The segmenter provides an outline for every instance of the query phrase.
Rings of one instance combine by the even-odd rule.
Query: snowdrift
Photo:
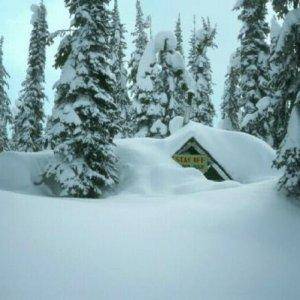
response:
[[[77,201],[66,199],[24,195],[0,191],[0,264],[1,268],[0,299],[41,299],[45,300],[62,299],[80,300],[84,299],[121,300],[214,300],[218,299],[227,300],[237,299],[246,300],[295,300],[300,298],[299,271],[300,251],[300,216],[299,209],[279,194],[276,190],[276,182],[268,181],[235,188],[187,195],[152,197],[128,195],[121,195],[109,198],[104,201]]]
[[[126,139],[116,140],[117,151],[120,167],[120,185],[118,189],[118,194],[161,195],[171,195],[197,193],[206,190],[222,189],[237,186],[241,183],[256,182],[269,179],[279,175],[277,171],[272,168],[272,162],[275,157],[275,151],[262,141],[246,134],[215,129],[192,122],[183,128],[179,129],[180,118],[172,127],[173,134],[168,138],[162,140],[146,138]],[[49,195],[50,191],[45,185],[41,185],[41,175],[45,166],[52,157],[53,153],[49,151],[35,154],[29,154],[13,152],[4,153],[0,155],[0,190],[4,190],[39,195]],[[183,168],[172,159],[173,154],[185,144],[193,136],[227,172],[235,180],[217,183],[207,180],[197,169]]]
[[[53,155],[51,151],[47,151],[39,153],[30,153],[12,152],[8,152],[0,154],[0,190],[12,191],[17,192],[36,195],[51,195],[50,190],[44,185],[40,185],[41,179],[41,175],[44,168]]]

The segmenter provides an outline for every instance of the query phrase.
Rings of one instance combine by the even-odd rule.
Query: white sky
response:
[[[184,32],[184,37],[186,45],[184,53],[188,54],[188,43],[193,25],[193,15],[196,15],[199,26],[202,17],[210,17],[212,22],[217,24],[218,28],[217,43],[219,48],[209,52],[209,56],[211,60],[213,69],[214,93],[213,100],[218,111],[222,95],[225,75],[230,56],[238,45],[237,38],[239,28],[239,24],[236,13],[232,12],[232,8],[236,0],[143,0],[142,3],[145,15],[152,15],[153,21],[153,33],[163,30],[174,30],[175,23],[179,13],[181,13]],[[28,45],[31,27],[30,23],[31,13],[30,8],[31,4],[39,2],[37,0],[13,0],[9,1],[1,1],[0,22],[0,35],[4,35],[5,39],[4,52],[4,63],[11,77],[9,94],[13,104],[16,99],[25,76],[28,50]],[[69,24],[68,16],[68,12],[64,6],[64,0],[44,0],[48,10],[48,16],[49,28],[51,32],[58,29],[67,28]],[[49,48],[47,53],[46,90],[49,100],[46,106],[47,113],[50,113],[54,97],[54,93],[52,89],[53,85],[59,77],[59,71],[53,69],[54,56],[56,52],[58,43]],[[135,0],[119,0],[121,18],[129,33],[133,30],[135,19]],[[128,39],[129,53],[132,47],[130,35],[128,34]]]

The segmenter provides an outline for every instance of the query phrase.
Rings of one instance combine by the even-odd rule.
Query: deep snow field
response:
[[[276,180],[281,175],[270,167],[275,152],[261,141],[244,134],[218,130],[199,125],[191,124],[165,140],[137,139],[115,141],[120,158],[121,182],[118,193],[101,200],[86,200],[64,199],[47,196],[49,190],[45,187],[37,185],[42,168],[52,155],[51,151],[35,154],[7,153],[0,155],[0,299],[43,299],[166,300],[255,299],[300,299],[300,205],[276,191]],[[238,182],[231,181],[219,183],[207,181],[197,170],[181,168],[169,157],[193,135]]]

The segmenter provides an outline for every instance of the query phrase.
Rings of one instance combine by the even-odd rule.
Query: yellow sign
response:
[[[208,170],[210,166],[211,162],[210,157],[205,154],[192,155],[188,154],[175,154],[173,157],[174,160],[182,166],[185,167],[191,167],[199,169],[201,172],[205,174]]]

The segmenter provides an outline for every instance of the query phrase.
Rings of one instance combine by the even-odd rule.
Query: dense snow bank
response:
[[[182,129],[182,118],[178,118],[170,124],[173,133],[169,138],[163,139],[137,138],[116,140],[118,155],[120,159],[121,180],[118,193],[123,194],[158,195],[170,195],[195,193],[205,190],[213,190],[239,186],[238,182],[224,182],[218,183],[207,180],[198,170],[183,168],[171,158],[191,137],[196,138],[201,145],[210,153],[233,179],[241,183],[255,182],[268,179],[280,175],[277,170],[271,168],[275,155],[275,151],[262,141],[247,134],[216,129],[191,122]],[[33,194],[47,194],[48,190],[42,185],[36,185],[40,180],[43,168],[51,157],[51,152],[47,152],[35,154],[29,154],[12,152],[0,155],[0,169],[5,171],[0,173],[0,189]]]
[[[23,195],[0,191],[0,299],[8,300],[17,299],[128,300],[217,300],[247,299],[266,300],[300,299],[299,277],[300,245],[300,209],[282,198],[276,191],[275,182],[264,182],[231,189],[176,196],[148,197],[144,196],[122,195],[101,201],[79,201]]]
[[[41,153],[31,153],[9,152],[4,153],[0,154],[0,190],[4,190],[25,193],[39,195],[49,195],[50,193],[49,189],[45,185],[40,185],[41,179],[40,175],[42,174],[44,168],[51,158],[52,154],[49,150]]]

